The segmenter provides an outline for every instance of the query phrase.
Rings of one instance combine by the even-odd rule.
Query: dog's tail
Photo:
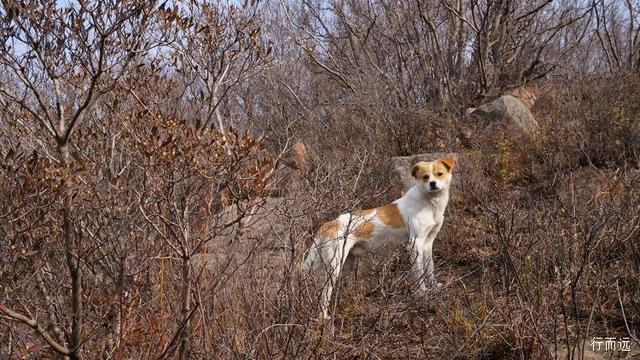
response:
[[[314,241],[304,254],[304,259],[302,265],[302,270],[305,272],[309,272],[313,269],[316,264],[316,261],[319,255],[319,249],[315,241]]]

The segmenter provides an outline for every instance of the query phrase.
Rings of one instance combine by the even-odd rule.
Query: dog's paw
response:
[[[444,284],[436,281],[427,281],[421,285],[420,290],[424,295],[425,296],[429,297],[436,294],[440,292],[440,290],[444,288],[445,286]]]
[[[445,287],[445,285],[443,283],[435,281],[434,280],[431,284],[429,291],[430,294],[436,294],[443,290]]]

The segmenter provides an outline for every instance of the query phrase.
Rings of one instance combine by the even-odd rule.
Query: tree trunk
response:
[[[66,260],[71,280],[71,296],[72,308],[71,331],[69,342],[69,347],[71,352],[70,357],[73,360],[81,358],[80,353],[80,346],[82,342],[83,315],[82,302],[82,273],[79,260],[80,248],[79,242],[73,228],[71,210],[73,206],[73,201],[71,191],[68,182],[68,178],[63,183],[65,187],[63,207],[63,234]],[[70,160],[68,146],[65,142],[59,146],[59,150],[62,163],[68,168],[70,167]]]
[[[189,332],[189,321],[191,309],[190,298],[191,285],[190,278],[190,258],[187,254],[183,255],[182,268],[182,288],[181,292],[182,298],[181,310],[183,322],[182,320],[183,331],[180,342],[179,355],[179,359],[183,360],[189,358],[188,354]]]

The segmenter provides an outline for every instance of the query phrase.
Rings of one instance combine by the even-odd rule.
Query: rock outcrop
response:
[[[521,101],[525,105],[530,109],[532,108],[537,100],[538,96],[535,88],[527,87],[520,87],[509,91],[504,95],[509,95],[514,97]]]

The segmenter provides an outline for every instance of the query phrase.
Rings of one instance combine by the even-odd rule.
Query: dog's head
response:
[[[418,187],[425,193],[437,193],[449,187],[452,176],[452,172],[456,162],[455,158],[451,154],[444,157],[430,162],[421,161],[414,165],[411,173],[415,180]]]

